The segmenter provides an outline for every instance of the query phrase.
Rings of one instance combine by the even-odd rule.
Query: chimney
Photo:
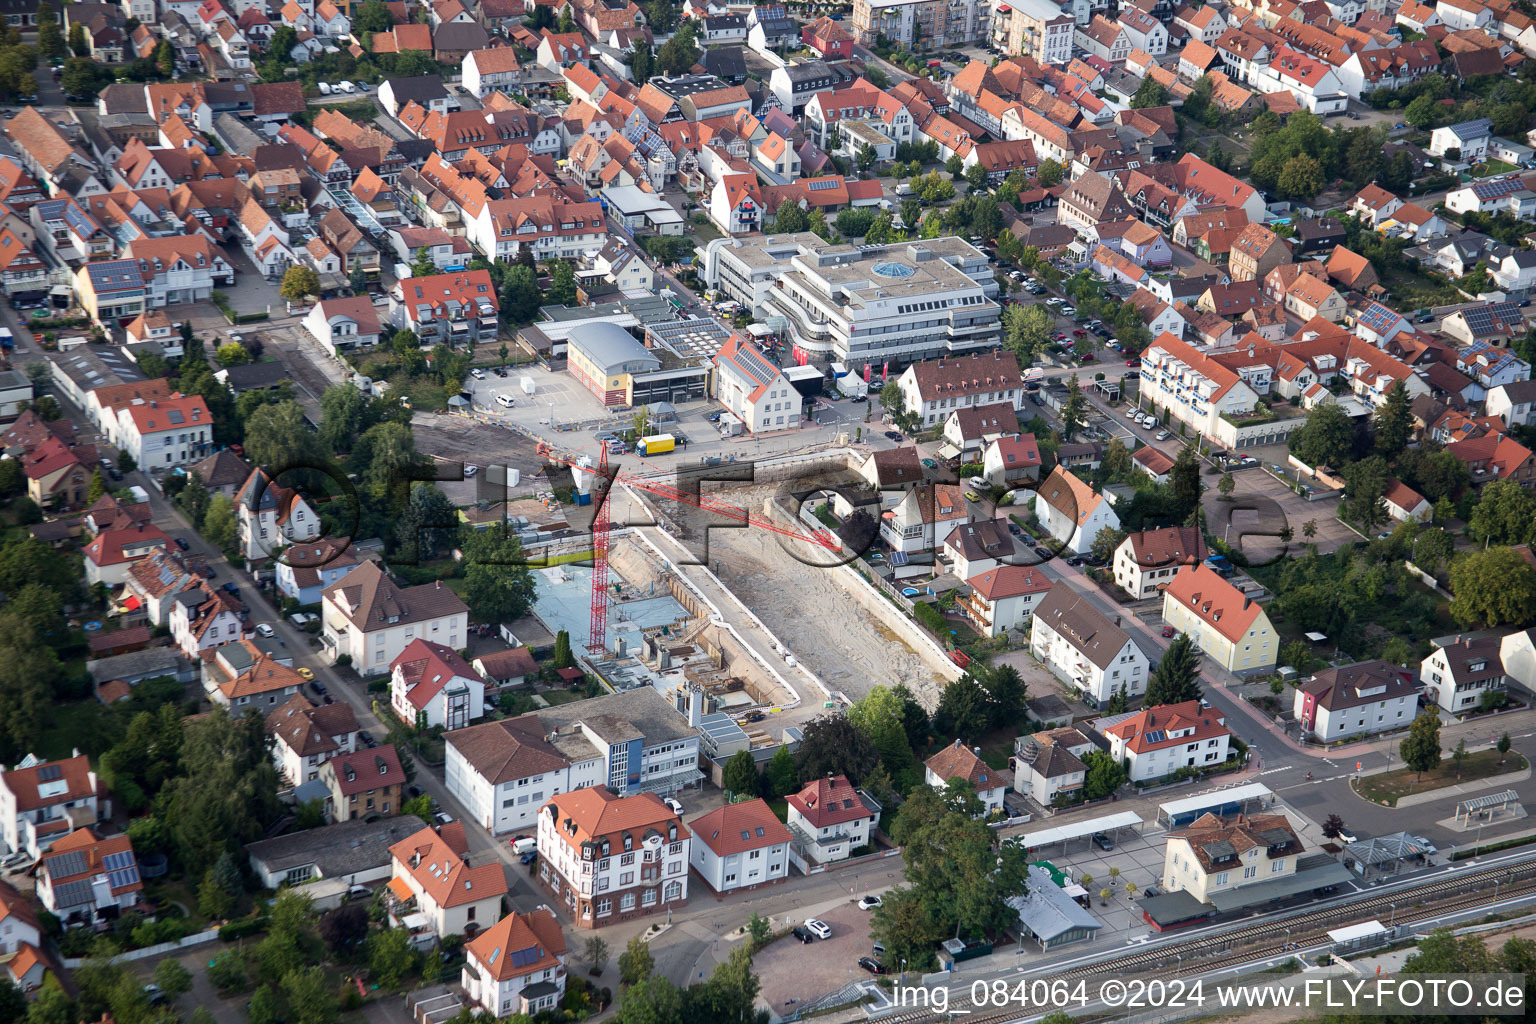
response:
[[[703,705],[703,692],[696,688],[689,691],[688,700],[688,724],[690,728],[697,728],[702,717]]]
[[[441,588],[441,581],[437,579],[434,583],[435,589],[440,590]]]

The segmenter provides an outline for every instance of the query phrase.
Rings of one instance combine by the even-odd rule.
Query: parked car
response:
[[[323,696],[328,693],[326,686],[317,680],[312,682],[310,684],[316,693]]]
[[[1412,839],[1423,848],[1426,855],[1434,855],[1437,851],[1437,847],[1426,838],[1419,836],[1411,836]]]
[[[1156,886],[1148,885],[1141,890],[1143,895],[1146,897],[1151,897],[1159,895],[1160,891]]]
[[[267,623],[260,623],[255,627],[255,631],[258,636],[262,638],[270,638],[275,635],[275,631],[271,625]]]
[[[539,855],[536,850],[523,854],[520,858],[520,863],[525,866],[530,866],[536,863]]]
[[[419,785],[412,784],[408,787],[407,792],[408,796],[413,799],[420,797],[422,795],[423,791]]]
[[[175,543],[180,550],[185,551],[189,549],[189,544],[185,537],[175,537]]]
[[[1337,838],[1341,842],[1347,845],[1357,842],[1358,838],[1351,830],[1346,827],[1341,829]]]
[[[1103,833],[1095,833],[1092,837],[1093,844],[1102,850],[1111,852],[1114,848],[1114,843],[1108,836]]]
[[[820,939],[830,939],[832,936],[832,929],[825,923],[817,919],[812,918],[805,921],[804,926],[807,930]]]
[[[366,730],[360,730],[358,734],[358,740],[365,746],[371,748],[378,745],[376,739],[370,731]]]
[[[444,812],[437,812],[434,816],[434,820],[437,824],[442,825],[450,824],[454,820],[452,816]]]
[[[484,380],[486,376],[484,370],[479,367],[473,367],[470,374],[477,380]]]
[[[884,903],[879,895],[870,894],[861,898],[858,902],[859,909],[867,911],[881,907]]]
[[[515,406],[513,400],[509,395],[503,394],[498,394],[495,399],[496,403],[504,408],[511,408]]]
[[[1171,638],[1175,636],[1177,631],[1170,625],[1165,625],[1162,629],[1161,634],[1163,638]]]
[[[904,439],[903,435],[899,432],[895,431],[884,431],[884,436],[888,439],[898,443],[902,442]]]
[[[683,805],[677,799],[668,797],[663,800],[664,803],[673,814],[681,817],[684,812]]]
[[[815,936],[803,926],[797,926],[792,929],[793,937],[806,944],[813,942],[815,940]]]
[[[858,961],[859,966],[868,972],[874,975],[883,975],[886,971],[884,964],[872,957],[866,956],[860,958]]]
[[[1054,557],[1051,551],[1045,547],[1036,545],[1033,549],[1034,553],[1040,558],[1044,560],[1048,560]]]
[[[967,500],[973,502],[979,502],[981,498],[980,494],[973,490],[968,490],[963,494]]]
[[[313,672],[314,671],[306,667],[299,667],[296,671],[301,678],[307,681],[313,681],[315,677]]]
[[[1156,440],[1161,441],[1165,441],[1171,437],[1171,434],[1168,430],[1164,429],[1163,430],[1159,430],[1155,436]]]

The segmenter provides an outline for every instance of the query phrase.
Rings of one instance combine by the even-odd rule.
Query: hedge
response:
[[[270,925],[270,918],[265,915],[228,923],[219,929],[219,937],[221,941],[232,942],[267,930]]]

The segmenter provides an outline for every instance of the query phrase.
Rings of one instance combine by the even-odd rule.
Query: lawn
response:
[[[1453,786],[1458,784],[1524,770],[1527,765],[1526,759],[1518,753],[1511,752],[1503,757],[1504,763],[1500,765],[1501,756],[1495,749],[1469,754],[1463,762],[1459,774],[1455,762],[1444,754],[1439,768],[1421,774],[1406,768],[1365,777],[1354,782],[1354,787],[1359,795],[1382,805],[1395,807],[1398,799],[1409,794]]]
[[[1470,168],[1470,173],[1475,177],[1486,177],[1518,170],[1514,165],[1498,160],[1490,160],[1485,163]]]
[[[765,801],[769,807],[781,822],[787,822],[787,800],[783,797],[773,798]]]
[[[539,694],[550,706],[557,706],[575,702],[584,699],[584,694],[580,691],[575,691],[567,689],[553,689],[544,691]]]

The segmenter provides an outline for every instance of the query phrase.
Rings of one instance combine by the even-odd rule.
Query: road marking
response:
[[[1269,775],[1284,771],[1291,770],[1294,766],[1288,765],[1280,767],[1262,770],[1257,774],[1262,775]]]

